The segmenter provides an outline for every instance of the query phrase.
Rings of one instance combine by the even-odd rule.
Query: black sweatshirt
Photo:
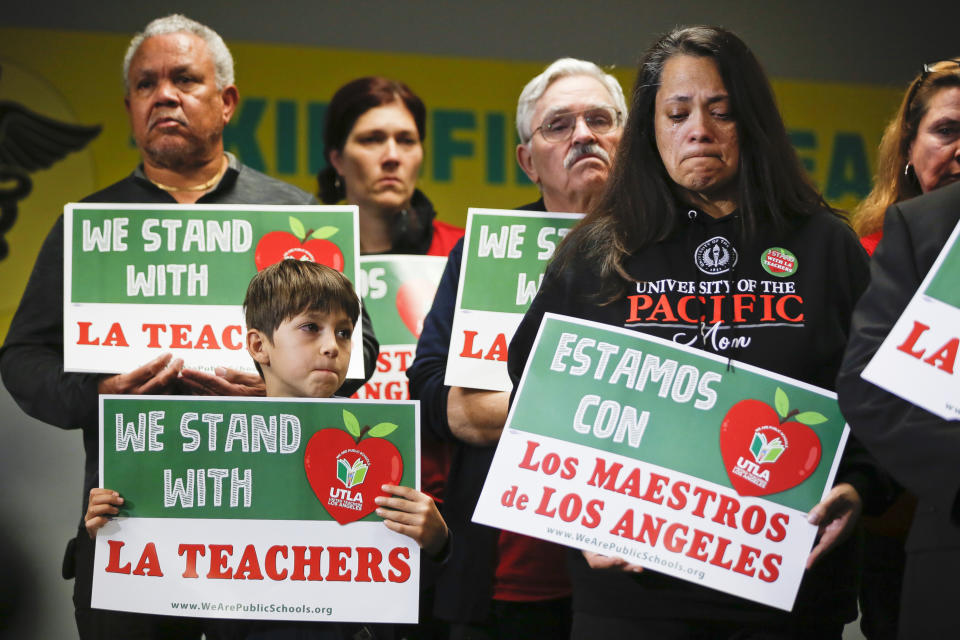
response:
[[[644,247],[627,258],[625,269],[636,282],[612,301],[597,299],[600,277],[597,265],[588,263],[575,245],[560,248],[569,258],[561,271],[556,261],[549,267],[540,290],[509,346],[509,369],[515,385],[519,381],[544,312],[551,312],[629,328],[708,351],[832,390],[845,346],[853,307],[869,280],[868,259],[854,234],[840,217],[827,211],[792,220],[783,234],[764,223],[747,239],[741,237],[737,212],[718,219],[687,207],[677,207],[678,230],[666,240]],[[857,569],[853,539],[832,550],[804,577],[793,615],[649,570],[639,574],[591,570],[578,550],[570,554],[575,611],[598,616],[624,618],[660,618],[782,624],[798,621],[824,623],[852,621],[856,616]],[[860,445],[850,438],[836,481],[851,483],[864,499],[865,509],[888,498],[886,480]]]

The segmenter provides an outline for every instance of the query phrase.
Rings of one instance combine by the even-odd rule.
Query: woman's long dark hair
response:
[[[426,108],[421,99],[404,83],[379,76],[368,76],[351,81],[337,90],[327,108],[324,132],[324,153],[327,164],[318,174],[319,199],[326,204],[334,204],[345,198],[345,187],[342,182],[338,185],[336,172],[330,161],[330,155],[332,151],[342,152],[347,139],[357,120],[370,109],[397,101],[402,102],[413,117],[421,143],[426,139]]]
[[[615,295],[630,278],[623,266],[630,253],[671,236],[678,224],[676,187],[666,171],[656,145],[654,107],[665,62],[676,54],[714,59],[730,98],[731,111],[736,121],[739,144],[738,201],[741,231],[747,238],[761,222],[771,222],[776,228],[785,228],[789,220],[829,207],[807,178],[790,143],[769,82],[754,55],[740,38],[723,28],[708,26],[678,28],[662,36],[643,56],[631,97],[630,113],[610,177],[599,202],[566,239],[567,250],[558,254],[560,269],[575,250],[596,266],[602,279],[602,294]]]

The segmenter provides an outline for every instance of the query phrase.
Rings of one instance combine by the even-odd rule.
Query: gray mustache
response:
[[[596,156],[609,165],[610,161],[609,154],[597,143],[590,143],[585,145],[574,145],[568,152],[564,160],[564,168],[569,169],[581,158],[585,156]]]

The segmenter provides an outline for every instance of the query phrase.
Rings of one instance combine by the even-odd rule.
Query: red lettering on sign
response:
[[[186,564],[182,577],[187,578],[199,578],[196,568],[196,561],[198,552],[201,556],[205,555],[205,545],[199,544],[180,544],[178,548],[178,555],[182,556],[186,553]]]
[[[99,345],[99,338],[90,339],[89,330],[93,322],[78,322],[79,338],[77,342],[78,345]]]
[[[291,576],[291,580],[299,580],[322,581],[321,577],[320,560],[324,547],[320,546],[293,546],[294,556],[294,567]],[[309,575],[305,575],[305,569],[309,568]]]
[[[326,581],[350,581],[351,577],[351,571],[346,568],[346,560],[351,556],[352,550],[350,547],[328,547],[327,549],[329,556],[329,565],[326,577]]]
[[[378,549],[374,547],[357,547],[358,563],[356,582],[385,582],[386,580],[381,571],[379,566],[382,560],[382,555]]]
[[[210,554],[210,567],[206,577],[209,579],[228,579],[232,577],[233,569],[227,567],[227,562],[233,551],[233,545],[225,545],[209,544]]]
[[[245,549],[238,566],[234,574],[234,579],[239,580],[247,579],[254,580],[263,580],[263,575],[260,569],[259,563],[255,546],[252,544],[248,544]]]
[[[120,552],[125,543],[117,540],[108,540],[109,550],[109,556],[105,571],[108,572],[123,574],[129,574],[131,571],[131,566],[129,562],[121,567],[120,562]]]
[[[286,567],[280,571],[277,570],[277,556],[280,555],[286,560],[288,556],[287,547],[282,545],[274,545],[269,548],[266,555],[265,568],[267,575],[271,580],[279,581],[285,579],[288,573]]]
[[[411,572],[408,562],[410,557],[409,550],[403,547],[397,547],[392,549],[389,555],[389,562],[393,570],[389,574],[388,578],[390,582],[400,583],[405,582],[410,578]]]
[[[155,545],[153,542],[149,542],[145,546],[137,566],[133,571],[133,574],[142,576],[161,577],[163,576],[159,563]]]

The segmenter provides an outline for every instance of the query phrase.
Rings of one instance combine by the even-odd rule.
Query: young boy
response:
[[[359,300],[350,281],[336,270],[309,261],[283,260],[258,273],[250,282],[244,302],[247,328],[246,345],[258,371],[264,379],[267,397],[295,397],[330,398],[345,379],[351,352],[351,337],[360,312]],[[429,557],[440,555],[446,547],[449,532],[433,500],[425,494],[409,487],[382,485],[383,492],[393,495],[376,497],[377,512],[389,529],[413,538]],[[124,497],[108,489],[96,488],[91,491],[85,516],[85,526],[91,538],[122,506]]]

